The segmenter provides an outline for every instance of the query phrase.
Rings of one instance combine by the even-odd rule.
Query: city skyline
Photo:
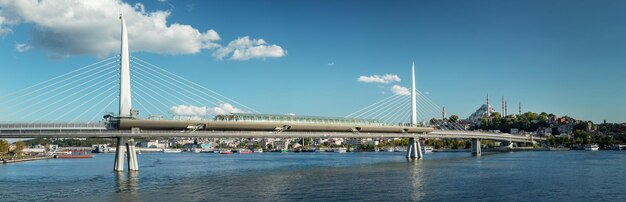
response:
[[[493,101],[504,95],[512,107],[521,102],[525,111],[554,113],[585,120],[619,122],[626,121],[620,114],[626,110],[619,105],[624,93],[618,75],[625,72],[618,67],[625,61],[619,57],[626,29],[619,29],[619,8],[626,8],[626,3],[616,1],[606,5],[577,2],[564,5],[535,1],[522,3],[481,1],[477,2],[456,2],[453,6],[443,2],[361,2],[368,6],[358,7],[355,2],[294,2],[275,5],[270,2],[248,2],[242,6],[232,2],[184,2],[152,1],[148,2],[98,2],[105,5],[88,14],[80,10],[82,3],[71,3],[66,9],[43,3],[40,7],[62,12],[66,15],[31,12],[36,3],[0,2],[1,57],[5,77],[0,82],[0,94],[4,95],[36,83],[119,53],[119,20],[111,16],[119,15],[118,6],[136,30],[129,28],[131,54],[148,59],[173,72],[217,91],[264,113],[336,116],[343,116],[393,94],[406,94],[410,85],[410,64],[415,61],[418,89],[441,106],[445,106],[448,115],[456,114],[465,118],[483,104],[485,93],[491,93]],[[593,11],[593,15],[581,17],[580,12]],[[84,22],[106,21],[93,26]],[[103,31],[90,29],[100,25]],[[58,32],[62,28],[75,32]],[[94,46],[84,45],[94,41]],[[93,36],[85,35],[102,32]],[[559,11],[549,10],[558,7]]]

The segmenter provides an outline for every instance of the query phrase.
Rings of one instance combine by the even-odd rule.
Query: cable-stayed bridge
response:
[[[139,170],[133,137],[227,137],[250,138],[287,138],[294,137],[327,138],[409,138],[407,159],[422,159],[420,138],[464,138],[472,140],[472,152],[480,156],[480,138],[508,142],[532,142],[540,138],[468,130],[458,123],[435,119],[434,124],[426,121],[438,116],[439,107],[415,87],[415,75],[413,66],[411,91],[409,95],[393,95],[344,117],[322,117],[262,114],[252,108],[140,58],[130,56],[124,19],[122,18],[121,54],[102,60],[9,94],[0,97],[0,138],[33,138],[37,137],[56,138],[87,137],[117,138],[117,151],[114,170],[123,172],[125,155],[127,155],[130,170]],[[139,115],[140,111],[150,115],[144,118]]]

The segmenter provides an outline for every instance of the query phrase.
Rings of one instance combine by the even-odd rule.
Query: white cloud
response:
[[[397,85],[393,85],[390,89],[393,94],[398,95],[410,95],[410,92],[408,88]]]
[[[218,115],[234,113],[245,113],[244,111],[235,107],[228,103],[223,103],[218,106],[213,108],[208,108],[210,114],[214,115]]]
[[[31,47],[27,44],[16,44],[16,51],[21,52],[19,53],[24,52],[25,52],[29,50],[30,50]]]
[[[391,74],[385,74],[387,75],[379,76],[381,75],[364,76],[360,76],[357,80],[358,82],[371,83],[385,83],[396,82],[400,82],[401,80],[399,77],[399,76]]]
[[[6,22],[6,18],[2,16],[0,16],[0,36],[2,36],[6,34],[11,32],[12,30],[6,27],[8,24],[8,22]],[[1,15],[1,11],[0,9],[0,13]]]
[[[179,106],[174,106],[170,108],[170,112],[176,117],[187,117],[200,118],[204,117],[209,114],[208,109],[207,107],[201,107],[189,105],[177,105]]]
[[[214,52],[213,56],[220,60],[226,57],[230,56],[230,60],[247,60],[255,58],[266,58],[271,57],[275,58],[285,56],[287,52],[277,45],[269,45],[262,39],[250,39],[249,35],[232,41],[226,46],[220,48]]]
[[[245,113],[244,111],[235,107],[228,103],[223,103],[218,106],[212,108],[204,106],[180,105],[174,106],[170,108],[170,112],[172,113],[175,118],[191,119],[196,120],[201,119],[209,115],[218,115],[234,113]]]
[[[100,57],[118,53],[120,44],[120,29],[119,12],[123,13],[127,24],[130,50],[136,52],[148,52],[162,54],[194,54],[204,50],[228,49],[227,55],[232,54],[231,58],[235,60],[245,60],[255,58],[278,57],[286,54],[279,45],[266,45],[264,39],[250,40],[246,37],[230,42],[226,48],[217,43],[221,38],[215,30],[209,29],[205,31],[201,31],[189,25],[177,23],[168,23],[167,18],[171,15],[170,11],[164,10],[146,11],[145,6],[140,3],[133,5],[117,0],[104,0],[94,1],[72,0],[47,1],[29,0],[18,1],[10,0],[0,0],[0,36],[11,32],[10,25],[27,24],[33,25],[29,46],[35,49],[48,50],[51,56],[62,57],[74,55],[92,55]],[[243,40],[250,41],[248,45],[244,44],[231,49],[231,44],[236,45]]]

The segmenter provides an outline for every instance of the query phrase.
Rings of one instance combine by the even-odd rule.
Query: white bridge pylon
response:
[[[131,115],[131,109],[132,105],[131,100],[130,75],[129,53],[127,32],[125,20],[122,14],[120,15],[121,25],[121,33],[120,68],[119,113],[119,118],[129,118]],[[117,137],[116,152],[114,167],[114,171],[119,172],[124,171],[124,159],[126,155],[128,159],[128,171],[138,171],[138,162],[136,153],[134,140],[123,137]]]

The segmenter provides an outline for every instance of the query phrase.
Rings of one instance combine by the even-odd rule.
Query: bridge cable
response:
[[[52,81],[54,80],[68,75],[84,69],[112,59],[117,57],[119,56],[114,56],[109,58],[108,58],[77,69],[71,71],[55,77],[49,79],[30,86],[11,93],[7,94],[3,96],[0,96],[0,98],[4,98],[9,96],[14,95],[27,90]],[[35,92],[38,91],[37,89]]]
[[[71,104],[73,104],[77,101],[78,101],[87,96],[92,94],[105,87],[114,83],[117,80],[113,80],[108,83],[104,85],[100,86],[100,87],[85,94],[84,94],[80,97],[72,100],[59,107],[57,107],[53,110],[41,116],[38,116],[40,117],[34,120],[37,121],[41,120],[41,118],[46,117],[51,114],[58,111],[58,110],[63,109]],[[58,103],[67,99],[68,98],[88,89],[107,80],[103,80],[101,81],[83,89],[83,90],[74,93],[66,97],[48,105],[43,108],[42,108],[37,111],[31,113],[31,114],[36,113],[44,109],[48,109],[50,106]],[[108,79],[113,78],[116,76],[114,74],[114,76],[107,78]],[[27,117],[28,115],[24,116]]]
[[[92,102],[92,101],[108,92],[110,92],[115,89],[118,85],[112,85],[110,88],[104,91],[103,91],[97,95],[86,101],[77,106],[72,108],[71,110],[67,111],[63,114],[58,117],[58,118],[54,120],[55,122],[59,120],[63,117],[64,117],[70,113],[75,111],[85,105]],[[94,90],[93,92],[95,92]],[[116,92],[115,90],[114,92]]]
[[[16,112],[13,112],[13,113],[9,115],[12,116],[16,114],[32,107],[36,105],[49,100],[76,88],[80,87],[86,84],[109,74],[113,72],[114,71],[107,73],[106,73],[96,77],[92,78],[89,80],[83,83],[74,86],[68,89],[66,89],[61,92],[45,98],[24,108],[22,108]],[[47,92],[34,97],[35,98],[28,99],[31,100],[37,98],[55,91],[58,89],[77,82],[94,75],[96,74],[93,74],[87,77],[82,77],[82,78],[64,85],[55,89],[56,90],[48,91]],[[21,105],[24,102],[19,102],[17,105]],[[84,91],[86,89],[83,89],[78,92]],[[12,105],[15,107],[16,105]],[[116,66],[111,66],[114,67]]]
[[[179,76],[164,69],[145,61],[133,56],[130,56],[133,58],[148,65],[156,68],[173,76],[183,80],[208,91],[234,103],[244,107],[256,113],[260,113],[258,111],[251,108],[238,102],[220,94],[203,86],[200,85],[189,80]]]

